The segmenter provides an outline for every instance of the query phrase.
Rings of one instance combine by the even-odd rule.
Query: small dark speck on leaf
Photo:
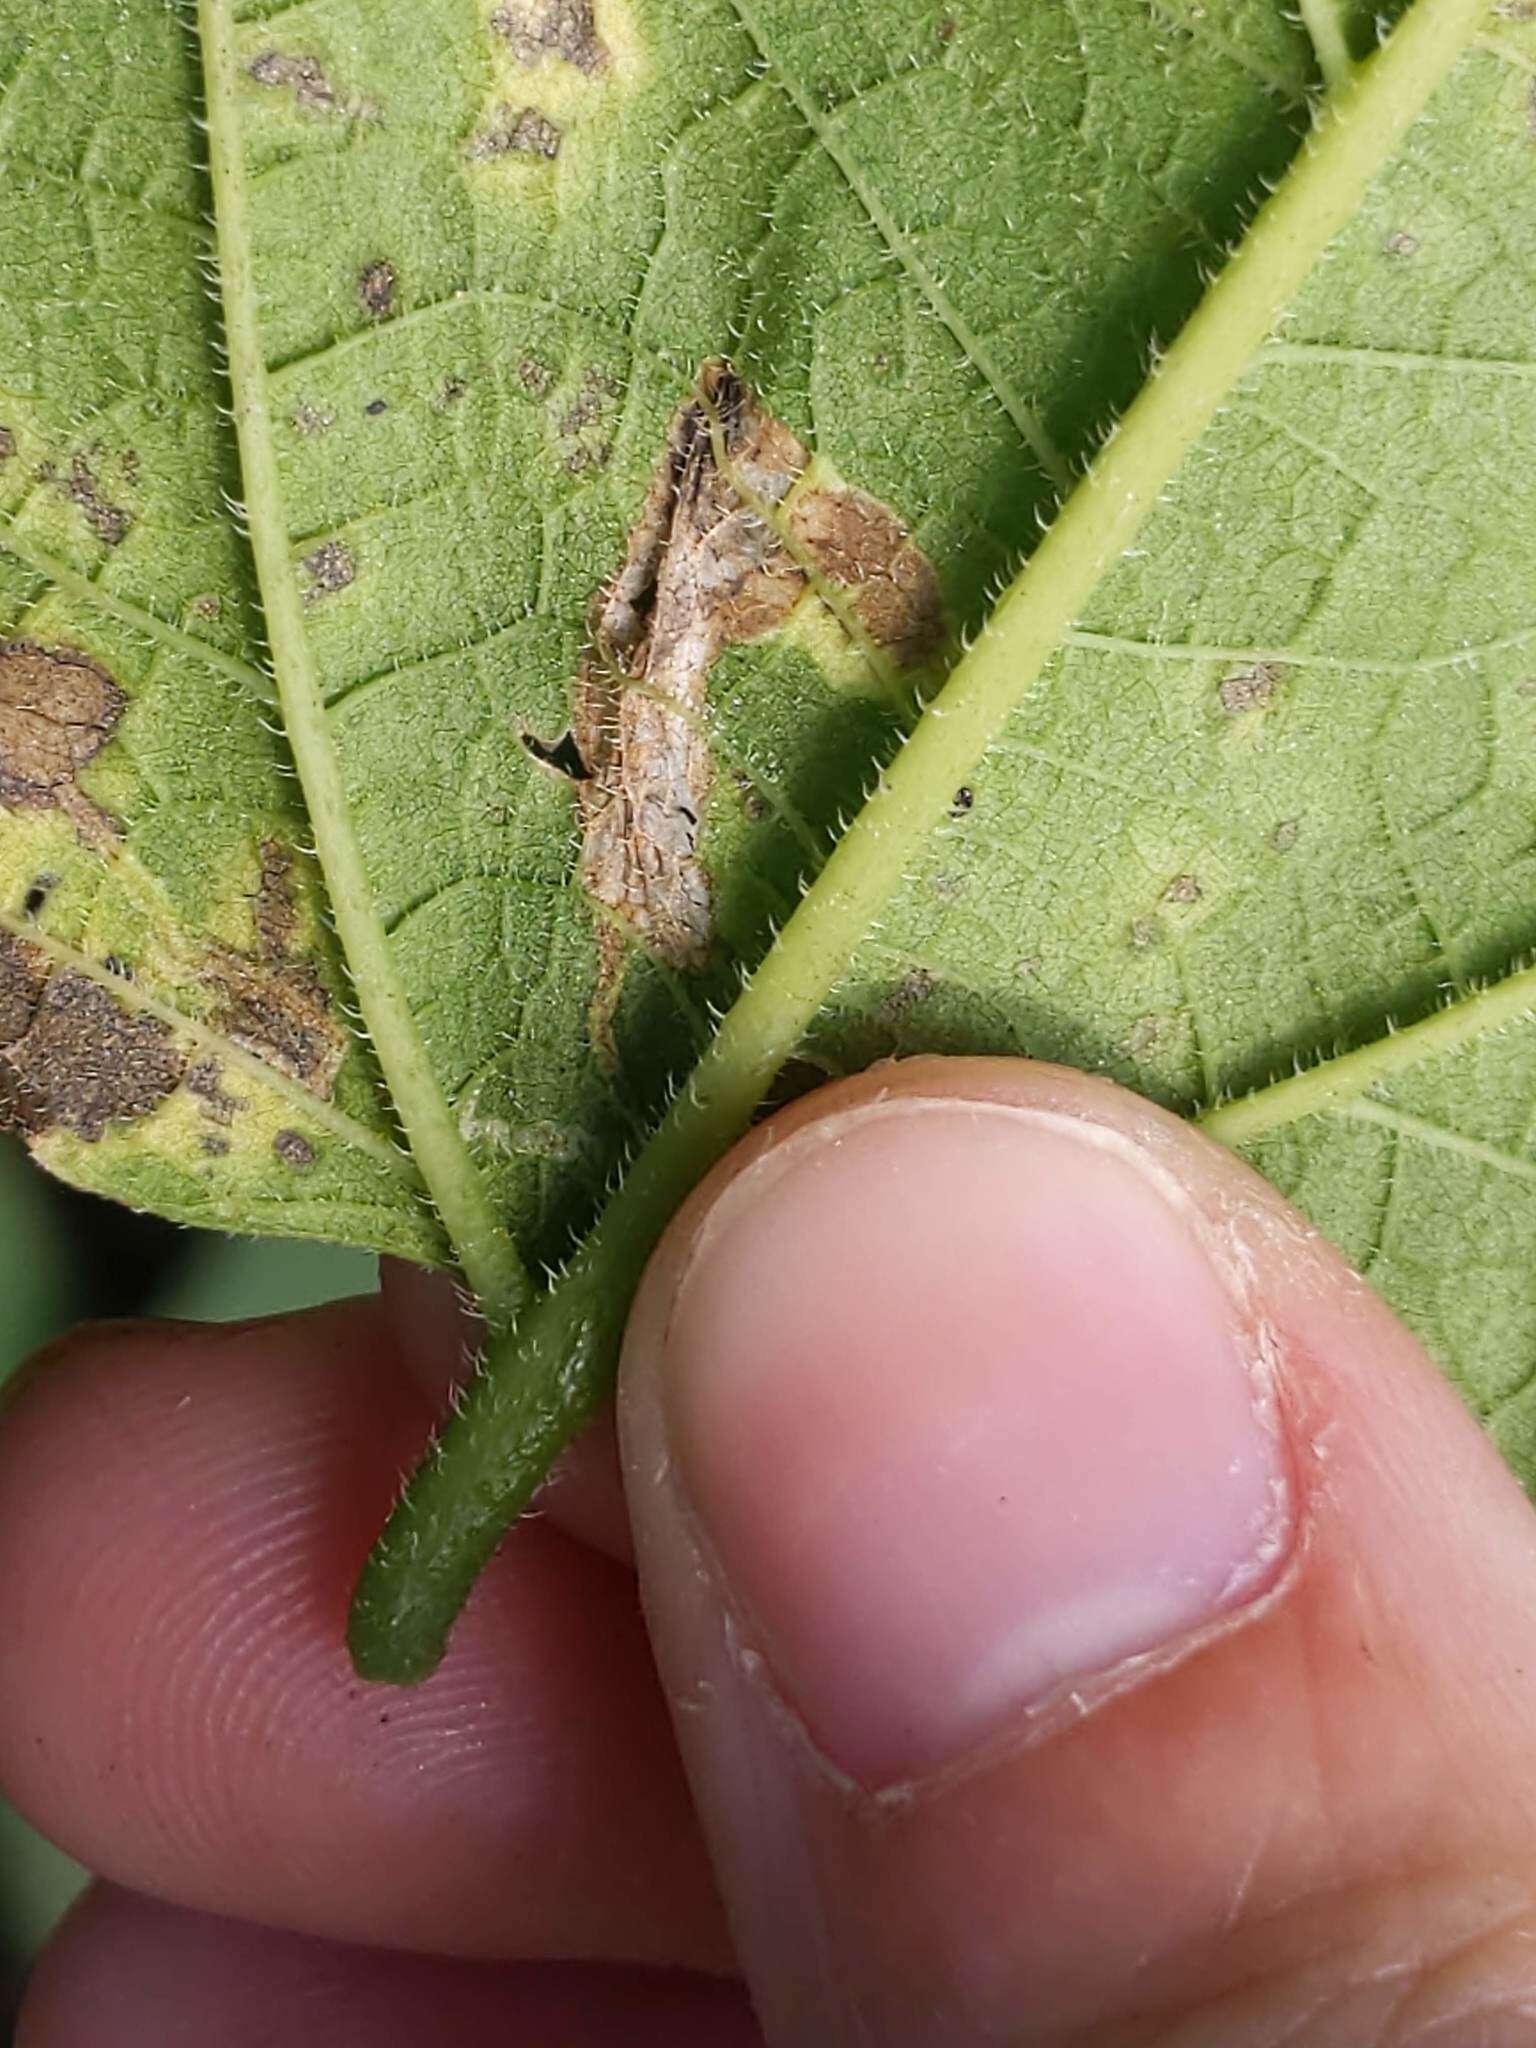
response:
[[[388,409],[386,400],[382,398],[375,398],[367,403],[364,408],[365,414],[370,417],[377,417],[381,415]]]
[[[0,425],[0,462],[4,462],[14,457],[17,451],[17,442],[14,433],[9,427]]]
[[[1187,904],[1200,900],[1203,893],[1200,883],[1195,876],[1186,873],[1175,876],[1168,884],[1163,892],[1164,900],[1173,903]]]
[[[218,1133],[204,1133],[200,1139],[200,1150],[209,1157],[222,1157],[228,1154],[230,1148],[228,1139]]]
[[[396,309],[396,273],[393,264],[384,259],[377,259],[365,265],[358,275],[358,294],[364,310],[374,319],[383,319],[391,316]]]
[[[107,954],[103,960],[103,965],[107,972],[120,979],[131,982],[135,977],[131,965],[116,954]]]
[[[291,1129],[284,1129],[277,1132],[273,1140],[273,1149],[276,1156],[282,1163],[297,1170],[302,1170],[314,1165],[316,1154],[313,1144],[299,1132]]]
[[[336,416],[333,411],[306,403],[298,405],[291,417],[294,431],[307,438],[324,433],[334,425]]]
[[[968,786],[962,786],[955,792],[950,808],[952,816],[959,816],[968,812],[973,808],[975,799],[973,790]]]
[[[45,906],[49,892],[55,884],[57,878],[51,875],[43,875],[36,878],[26,892],[22,903],[23,914],[30,919],[37,917]]]
[[[465,379],[458,375],[451,375],[445,379],[440,391],[440,401],[445,404],[454,403],[464,396],[468,387]]]
[[[1271,835],[1271,844],[1276,851],[1282,852],[1289,851],[1296,843],[1299,833],[1299,823],[1295,820],[1285,820],[1276,826]]]

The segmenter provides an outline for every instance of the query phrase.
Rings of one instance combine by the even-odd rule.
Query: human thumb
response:
[[[625,1472],[655,1650],[747,1974],[773,2047],[1119,2044],[1497,2044],[1536,2041],[1536,1517],[1469,1417],[1389,1311],[1257,1176],[1180,1122],[1101,1082],[1024,1062],[923,1060],[828,1090],[764,1125],[700,1190],[653,1261],[631,1323],[620,1390]]]

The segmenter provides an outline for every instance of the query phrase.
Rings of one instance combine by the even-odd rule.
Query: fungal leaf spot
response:
[[[126,708],[126,695],[104,669],[80,652],[66,647],[48,649],[26,639],[0,643],[0,805],[13,809],[57,809],[70,818],[83,842],[101,846],[118,836],[114,821],[80,788],[79,775],[111,738]]]
[[[160,1018],[132,1011],[94,977],[69,968],[53,967],[40,950],[0,932],[0,1124],[34,1137],[62,1128],[91,1143],[100,1139],[110,1124],[135,1121],[147,1115],[179,1085],[186,1064],[169,1028]]]

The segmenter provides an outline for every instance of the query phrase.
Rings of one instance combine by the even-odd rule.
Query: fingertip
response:
[[[686,2041],[715,2048],[750,2048],[761,2042],[739,1986],[672,1971],[460,1962],[316,1940],[213,1915],[185,1911],[101,1884],[92,1890],[53,1937],[34,1972],[18,2023],[15,2048],[272,2048],[424,2048],[447,2041],[459,2048],[488,2048],[511,2041],[558,2043],[564,2048],[677,2048]]]
[[[354,1576],[428,1427],[428,1406],[395,1357],[387,1309],[364,1301],[236,1329],[143,1325],[88,1332],[35,1375],[0,1432],[0,1639],[14,1647],[0,1663],[0,1776],[25,1811],[93,1869],[184,1903],[265,1918],[328,1935],[481,1954],[589,1954],[714,1964],[726,1953],[715,1899],[656,1692],[630,1575],[542,1523],[520,1526],[482,1582],[451,1656],[430,1682],[404,1692],[362,1685],[345,1658],[344,1624]]]
[[[1372,1921],[1412,1947],[1423,2009],[1440,2009],[1430,1977],[1459,1942],[1536,1924],[1530,1683],[1536,1648],[1536,1523],[1516,1485],[1407,1331],[1281,1199],[1236,1159],[1143,1101],[1066,1071],[1010,1061],[921,1061],[860,1078],[771,1121],[701,1189],[652,1264],[631,1322],[620,1386],[626,1469],[651,1629],[742,1950],[775,2038],[796,2041],[1118,2040],[1138,2012],[1153,2038],[1208,2001],[1214,2038],[1247,2039],[1242,1995],[1267,1946],[1280,1960],[1252,2011],[1293,2027],[1309,1996],[1341,2013],[1339,2039],[1375,2038],[1357,1977],[1381,1966]]]

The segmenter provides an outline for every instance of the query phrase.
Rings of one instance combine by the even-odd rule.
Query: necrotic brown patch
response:
[[[259,957],[270,962],[281,962],[289,957],[297,931],[298,919],[292,874],[294,858],[293,850],[276,839],[269,838],[262,841],[259,851],[259,879],[252,900],[253,916]]]
[[[570,739],[588,777],[577,785],[582,838],[581,882],[610,917],[599,931],[607,980],[617,971],[624,945],[621,928],[673,967],[696,970],[707,958],[712,936],[710,889],[696,850],[712,772],[704,724],[708,674],[724,645],[761,635],[781,623],[803,590],[804,579],[758,507],[780,503],[804,467],[807,452],[788,429],[768,415],[726,364],[710,363],[701,374],[697,391],[679,408],[622,567],[593,607],[591,651],[578,674]],[[736,487],[743,478],[755,504]]]
[[[65,498],[79,509],[92,532],[108,546],[117,547],[126,536],[132,523],[131,514],[105,497],[85,456],[78,453],[71,457],[67,471],[60,471],[51,463],[44,464],[41,471],[42,480],[53,484]]]
[[[597,34],[592,0],[505,0],[491,16],[491,27],[509,43],[515,60],[529,69],[552,57],[562,59],[590,77],[606,68],[609,53]]]
[[[302,960],[270,965],[229,950],[211,956],[208,969],[218,998],[218,1024],[233,1042],[324,1098],[330,1095],[345,1052],[345,1039],[331,1012],[329,998],[315,970]]]
[[[535,108],[503,105],[487,128],[473,137],[467,152],[472,158],[484,160],[513,155],[535,156],[552,162],[559,154],[563,134],[557,124]]]
[[[127,704],[124,694],[107,672],[78,651],[66,647],[47,649],[27,640],[0,643],[0,803],[10,808],[59,809],[69,816],[86,842],[96,844],[117,834],[112,820],[80,789],[77,776],[111,738]]]
[[[62,1128],[95,1143],[112,1123],[135,1121],[149,1113],[179,1085],[185,1064],[167,1026],[157,1018],[130,1011],[95,979],[71,969],[51,969],[37,950],[0,933],[0,1123],[35,1137]]]
[[[943,636],[936,573],[894,514],[874,497],[848,489],[797,489],[809,463],[808,449],[725,362],[710,361],[672,419],[665,446],[618,572],[593,601],[590,646],[576,678],[570,732],[553,744],[527,739],[535,758],[575,782],[582,839],[579,879],[598,909],[599,987],[592,1014],[594,1042],[609,1057],[608,1026],[628,944],[638,943],[675,970],[696,971],[707,962],[713,939],[711,889],[697,850],[712,774],[708,740],[708,675],[724,648],[780,628],[813,579],[851,612],[869,645],[898,668],[925,657]]]
[[[824,575],[847,591],[853,612],[872,642],[900,668],[918,663],[936,650],[944,634],[943,608],[936,572],[925,554],[912,543],[899,519],[881,502],[860,490],[810,490],[798,496],[790,510],[791,531]]]
[[[309,585],[304,594],[307,603],[319,597],[341,591],[352,584],[356,575],[355,561],[349,549],[339,541],[329,540],[302,558],[302,566],[309,579]]]

